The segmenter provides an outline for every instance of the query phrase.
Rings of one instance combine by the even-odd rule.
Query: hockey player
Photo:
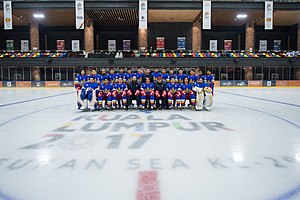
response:
[[[77,96],[77,104],[79,110],[83,104],[83,100],[81,98],[81,90],[83,85],[87,80],[88,77],[85,75],[85,71],[83,68],[80,73],[80,74],[77,75],[75,79],[74,84],[76,90]]]
[[[202,78],[200,77],[196,83],[194,84],[193,91],[197,92],[196,93],[196,110],[203,110],[204,107],[206,110],[210,110],[213,102],[212,90],[211,89],[208,85],[208,84],[204,82]]]
[[[96,70],[94,70],[96,69],[92,70],[92,74],[88,77],[91,78],[92,78],[96,81],[94,82],[97,82],[99,86],[100,84],[100,75],[98,75]]]
[[[134,73],[133,75],[131,68],[127,68],[127,72],[125,76],[123,81],[127,84],[128,84],[132,81],[132,77],[136,75]]]
[[[103,108],[103,101],[104,101],[106,109],[110,109],[111,108],[112,98],[112,91],[113,87],[111,83],[110,85],[108,78],[106,76],[100,86],[100,91],[98,95],[98,102],[99,108],[102,112]]]
[[[143,78],[143,83],[147,82],[146,81],[146,78],[149,78],[151,83],[153,83],[153,77],[151,73],[149,68],[146,68],[144,77]]]
[[[156,81],[159,76],[161,76],[161,74],[158,70],[158,67],[155,67],[153,72],[152,73],[153,81]]]
[[[170,81],[173,77],[175,81],[177,77],[176,76],[174,73],[174,71],[172,67],[169,71],[169,73],[166,80],[167,83],[170,83]]]
[[[158,76],[156,81],[155,84],[155,95],[156,109],[160,109],[164,110],[166,107],[167,96],[166,89],[166,85],[162,79],[162,77],[160,76]]]
[[[212,95],[214,95],[214,84],[215,80],[214,75],[212,75],[210,70],[207,70],[206,81],[206,82],[212,90]]]
[[[198,79],[201,77],[204,82],[206,82],[206,76],[204,75],[203,74],[202,70],[198,70],[200,71],[196,72],[195,76],[196,74],[197,78]]]
[[[168,76],[167,72],[165,68],[162,68],[161,76],[164,82],[166,82],[166,80],[168,77]]]
[[[100,83],[103,83],[104,79],[109,77],[108,76],[108,75],[105,69],[103,69],[105,68],[101,69],[100,79]]]
[[[198,78],[195,74],[195,70],[193,69],[190,70],[190,75],[188,76],[189,80],[190,83],[193,84],[197,82]]]
[[[136,74],[138,83],[139,81],[141,84],[144,79],[145,73],[144,75],[143,71],[141,67],[138,67],[138,72]]]
[[[185,77],[187,77],[187,75],[185,74],[183,74],[183,69],[181,68],[180,67],[179,72],[176,76],[176,82],[180,84],[182,84]]]
[[[112,84],[116,83],[116,74],[114,73],[114,69],[112,68],[110,68],[109,73],[107,76],[109,78],[109,82]]]
[[[93,77],[90,77],[89,81],[84,84],[81,91],[81,98],[83,102],[84,110],[86,111],[90,110],[91,111],[95,110],[96,106],[96,97],[98,92],[99,94],[99,87],[97,81],[96,83]]]
[[[141,93],[140,89],[141,85],[140,84],[137,80],[137,77],[135,76],[133,76],[131,81],[128,85],[127,97],[128,101],[128,109],[131,109],[133,105],[132,102],[133,99],[135,99],[137,103],[137,104],[138,109],[141,105],[141,101],[140,94]]]
[[[117,80],[119,81],[113,85],[112,99],[113,105],[112,107],[114,111],[116,109],[117,103],[118,102],[120,108],[121,106],[120,101],[122,101],[122,106],[124,110],[126,110],[127,104],[127,98],[126,94],[128,89],[126,84],[122,82],[124,81],[123,80],[121,77]]]
[[[127,81],[126,80],[126,73],[124,72],[124,68],[122,67],[119,68],[119,73],[117,73],[115,78],[116,78],[117,81],[119,78],[122,78],[123,82]]]
[[[178,84],[176,82],[175,84],[175,79],[173,76],[170,81],[171,82],[167,84],[166,89],[168,93],[168,105],[170,110],[175,104],[176,102],[176,107],[179,108],[180,108],[181,91],[181,90]]]
[[[192,90],[193,86],[193,85],[189,83],[189,80],[186,76],[183,81],[183,84],[181,84],[181,105],[183,110],[185,108],[185,104],[186,100],[189,100],[191,105],[192,105],[192,109],[195,109],[195,105],[196,99],[195,92]]]
[[[142,109],[144,110],[146,106],[146,101],[149,100],[150,102],[150,109],[153,110],[154,102],[154,84],[150,82],[150,78],[148,77],[146,77],[146,81],[141,86],[141,99]]]

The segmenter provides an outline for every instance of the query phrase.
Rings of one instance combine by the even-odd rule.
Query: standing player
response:
[[[132,77],[136,75],[133,73],[132,72],[131,68],[127,68],[127,73],[125,74],[124,81],[127,85],[128,84],[132,81]]]
[[[166,81],[168,84],[173,77],[175,81],[176,79],[176,74],[175,76],[174,71],[172,67],[169,71],[168,77],[167,77]]]
[[[117,73],[115,79],[118,80],[119,78],[123,78],[122,79],[124,83],[126,79],[126,73],[124,72],[124,68],[122,67],[119,68],[119,73]]]
[[[100,79],[100,83],[102,83],[106,77],[107,79],[108,77],[108,73],[107,75],[106,69],[102,68],[104,69],[101,69]]]
[[[178,84],[176,82],[175,84],[175,79],[173,76],[170,81],[171,82],[167,84],[166,89],[168,93],[168,105],[170,110],[175,104],[176,102],[176,107],[179,108],[180,108],[181,89],[180,88]]]
[[[146,78],[149,78],[151,83],[153,83],[153,77],[151,73],[149,68],[146,68],[144,77],[143,78],[143,83],[147,82],[146,81]]]
[[[194,85],[193,89],[196,93],[196,110],[203,110],[204,107],[206,110],[210,110],[213,102],[212,91],[208,84],[204,82],[202,78],[199,78],[197,82]]]
[[[118,80],[118,82],[114,84],[113,89],[112,95],[113,109],[114,110],[115,110],[118,102],[119,106],[120,107],[122,106],[124,110],[126,110],[127,103],[127,99],[126,94],[128,89],[126,84],[122,82],[124,81],[122,80],[121,76]],[[122,105],[121,105],[120,101],[122,101]]]
[[[138,82],[142,83],[144,79],[145,73],[144,75],[143,71],[141,67],[138,67],[138,72],[136,73],[137,79]]]
[[[150,82],[150,78],[148,77],[146,77],[146,81],[141,86],[141,99],[142,109],[144,110],[146,106],[146,101],[149,100],[150,102],[150,109],[153,110],[154,102],[154,84]]]
[[[128,109],[131,109],[133,105],[132,102],[133,99],[135,99],[137,103],[137,105],[138,109],[141,105],[140,92],[141,94],[140,88],[141,86],[139,82],[137,81],[137,77],[135,76],[133,76],[131,81],[128,85],[127,97],[128,101]]]
[[[163,81],[161,76],[159,76],[158,75],[157,80],[155,83],[155,97],[156,105],[156,109],[160,109],[164,110],[166,107],[167,96],[166,89],[166,85]]]
[[[180,67],[179,72],[176,77],[176,82],[180,84],[182,84],[184,80],[187,76],[188,75],[183,74],[183,69],[181,68]]]
[[[214,84],[215,80],[214,75],[212,75],[210,70],[207,70],[206,81],[206,82],[212,90],[212,95],[214,95]]]
[[[100,91],[98,95],[98,102],[99,108],[102,112],[103,108],[103,101],[104,101],[106,109],[110,109],[111,108],[112,98],[112,93],[111,93],[113,88],[112,84],[110,84],[108,79],[106,76],[100,86]]]
[[[189,80],[186,76],[183,81],[184,81],[182,85],[181,83],[181,87],[180,85],[182,91],[181,94],[181,105],[183,110],[185,108],[185,104],[186,100],[189,100],[191,105],[192,105],[192,109],[196,109],[195,108],[196,97],[194,91],[192,90],[193,86],[193,85],[189,83]]]
[[[195,70],[193,69],[190,70],[190,75],[188,77],[191,84],[193,84],[197,82],[198,78],[195,74]]]
[[[159,76],[161,76],[161,74],[158,70],[158,67],[155,67],[154,70],[154,72],[152,72],[152,76],[154,81],[156,81]]]
[[[166,69],[164,68],[162,68],[161,76],[164,82],[166,82],[167,78],[168,80],[168,75]]]
[[[109,80],[110,83],[113,84],[116,82],[116,74],[114,73],[114,69],[112,68],[110,68],[109,73],[107,76]]]
[[[99,86],[100,84],[100,76],[98,75],[96,70],[94,70],[96,69],[92,70],[92,74],[88,77],[91,78],[93,78],[98,84]]]

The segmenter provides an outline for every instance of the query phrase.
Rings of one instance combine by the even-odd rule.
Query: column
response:
[[[147,50],[148,48],[148,29],[139,29],[138,32],[138,49],[141,50]]]
[[[297,39],[298,37],[297,42],[297,50],[300,51],[300,22],[298,25],[298,36]]]
[[[250,49],[250,47],[253,51],[255,50],[254,47],[255,49],[254,41],[255,43],[254,39],[254,35],[255,33],[254,28],[254,24],[246,24],[246,39],[245,50],[249,51]]]
[[[85,50],[86,52],[90,52],[94,51],[94,26],[92,22],[88,22],[85,26],[84,33],[84,38]]]
[[[38,50],[40,49],[39,40],[39,24],[36,22],[30,22],[30,49],[33,50]]]
[[[192,32],[192,51],[199,51],[201,50],[201,46],[202,32],[201,23],[193,23]]]

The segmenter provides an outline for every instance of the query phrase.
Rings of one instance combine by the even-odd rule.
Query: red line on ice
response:
[[[138,187],[136,195],[136,199],[139,200],[160,200],[159,182],[158,177],[158,172],[156,171],[140,171],[138,175]]]

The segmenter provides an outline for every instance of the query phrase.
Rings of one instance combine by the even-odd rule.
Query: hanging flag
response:
[[[210,40],[210,46],[209,51],[217,51],[218,50],[217,45],[218,41],[216,40]]]
[[[267,52],[267,40],[259,40],[259,51],[265,52],[266,50]]]
[[[265,29],[268,30],[272,30],[273,28],[273,2],[271,1],[265,1]]]
[[[3,1],[4,17],[4,29],[7,30],[12,30],[12,6],[11,1]]]
[[[163,37],[157,37],[156,40],[156,49],[159,50],[164,50],[165,48],[165,38]]]
[[[232,50],[232,40],[224,40],[224,50]]]
[[[76,11],[75,13],[76,15],[76,29],[84,29],[84,1],[82,0],[76,0],[75,2],[76,6],[75,4]]]
[[[177,49],[180,50],[185,50],[186,48],[186,38],[184,37],[177,37]]]
[[[147,29],[147,0],[139,0],[139,29]]]
[[[203,29],[211,29],[211,1],[203,1],[203,12],[202,10],[203,16]]]

